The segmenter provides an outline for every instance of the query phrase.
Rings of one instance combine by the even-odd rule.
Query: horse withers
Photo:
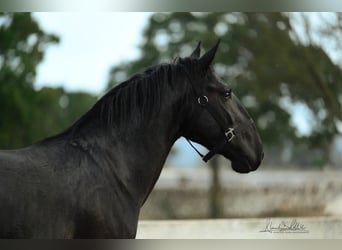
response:
[[[143,73],[137,74],[109,91],[86,113],[62,133],[45,139],[26,148],[0,151],[0,237],[5,238],[134,238],[136,233],[139,211],[156,183],[171,147],[178,138],[183,136],[208,148],[210,152],[202,158],[206,161],[216,154],[221,154],[230,160],[233,169],[238,172],[246,173],[257,169],[261,162],[263,154],[261,141],[253,121],[228,85],[224,84],[215,74],[212,63],[219,44],[200,57],[200,43],[188,58],[180,58],[169,64],[162,64],[147,68]]]

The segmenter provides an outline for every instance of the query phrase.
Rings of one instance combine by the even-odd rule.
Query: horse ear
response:
[[[214,58],[218,47],[220,43],[220,40],[218,40],[218,41],[214,47],[212,48],[207,52],[200,58],[200,64],[201,64],[203,68],[208,68],[211,64]]]
[[[190,58],[198,59],[200,56],[201,47],[200,49],[201,44],[201,41],[199,41],[197,46],[190,56]]]

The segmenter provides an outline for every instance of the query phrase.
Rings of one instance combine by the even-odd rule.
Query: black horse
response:
[[[182,136],[203,145],[211,151],[203,160],[207,160],[216,153],[220,154],[231,160],[233,169],[238,172],[245,173],[258,169],[263,156],[261,141],[254,124],[249,115],[229,87],[216,77],[211,65],[218,47],[218,43],[200,58],[200,43],[189,58],[179,58],[170,64],[162,64],[149,68],[141,74],[136,75],[112,89],[106,94],[85,114],[64,132],[22,149],[0,151],[0,237],[7,238],[134,238],[136,233],[139,211],[150,193],[159,176],[166,158],[174,142]]]

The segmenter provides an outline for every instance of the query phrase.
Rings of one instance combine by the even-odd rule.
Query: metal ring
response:
[[[233,141],[231,140],[235,137],[235,133],[234,128],[229,128],[228,131],[225,132],[225,135],[228,141],[228,142]]]
[[[208,102],[208,97],[204,95],[199,97],[198,98],[198,102],[201,106],[205,106]]]

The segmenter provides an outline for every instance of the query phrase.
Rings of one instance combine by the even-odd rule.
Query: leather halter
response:
[[[250,125],[254,124],[253,120],[250,118],[247,123],[241,125],[239,129],[229,126],[227,126],[223,120],[221,115],[217,112],[209,102],[209,98],[205,95],[199,93],[192,80],[188,71],[184,68],[185,72],[194,92],[197,97],[197,101],[200,106],[206,109],[216,122],[220,128],[222,132],[224,140],[211,149],[206,155],[203,155],[191,142],[188,138],[185,138],[193,149],[197,152],[204,162],[206,162],[219,152],[227,143],[231,143],[232,140],[243,131],[247,129]]]

